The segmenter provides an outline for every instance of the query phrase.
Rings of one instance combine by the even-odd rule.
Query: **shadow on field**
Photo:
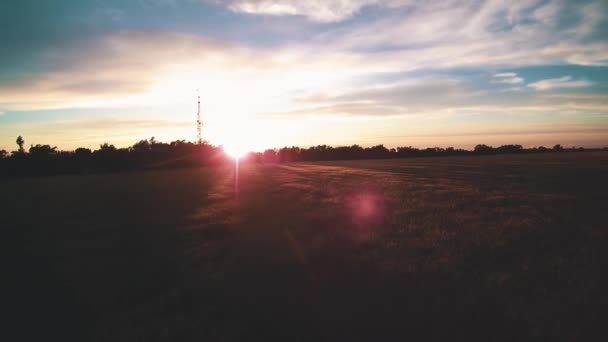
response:
[[[215,168],[98,176],[67,177],[4,182],[1,196],[8,225],[2,229],[11,277],[9,306],[17,319],[16,331],[28,338],[58,336],[66,339],[94,341],[235,340],[369,341],[374,340],[583,340],[602,336],[603,309],[607,305],[605,269],[608,265],[606,214],[608,157],[602,153],[439,158],[268,165],[242,165],[237,199],[231,169]]]

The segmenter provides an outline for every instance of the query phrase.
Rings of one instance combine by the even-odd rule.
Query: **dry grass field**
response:
[[[0,207],[5,295],[4,308],[12,318],[8,326],[24,340],[40,339],[90,341],[229,341],[254,340],[309,341],[463,340],[496,341],[552,340],[577,341],[607,339],[604,326],[608,304],[608,152],[351,161],[240,166],[237,187],[233,168],[225,167],[0,181]]]

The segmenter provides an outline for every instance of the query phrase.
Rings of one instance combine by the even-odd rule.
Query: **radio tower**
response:
[[[197,104],[198,108],[197,113],[197,142],[199,145],[202,144],[202,126],[203,124],[201,118],[201,117],[200,94],[198,88],[197,90]]]

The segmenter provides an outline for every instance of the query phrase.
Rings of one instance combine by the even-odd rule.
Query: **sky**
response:
[[[438,1],[382,0],[21,0],[0,2],[0,149],[15,150],[18,134],[29,144],[48,144],[66,150],[82,147],[96,148],[106,141],[122,148],[153,135],[159,141],[196,140],[197,89],[201,97],[204,139],[216,145],[240,143],[253,150],[283,146],[338,145],[433,146],[470,148],[479,143],[494,145],[516,143],[528,147],[561,145],[593,147],[608,146],[608,1],[525,0],[511,1],[451,0]]]

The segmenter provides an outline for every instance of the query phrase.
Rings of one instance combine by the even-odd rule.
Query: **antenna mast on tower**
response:
[[[198,108],[197,113],[197,142],[199,145],[202,144],[202,127],[203,123],[202,122],[201,115],[200,96],[199,89],[197,89],[197,104]]]

